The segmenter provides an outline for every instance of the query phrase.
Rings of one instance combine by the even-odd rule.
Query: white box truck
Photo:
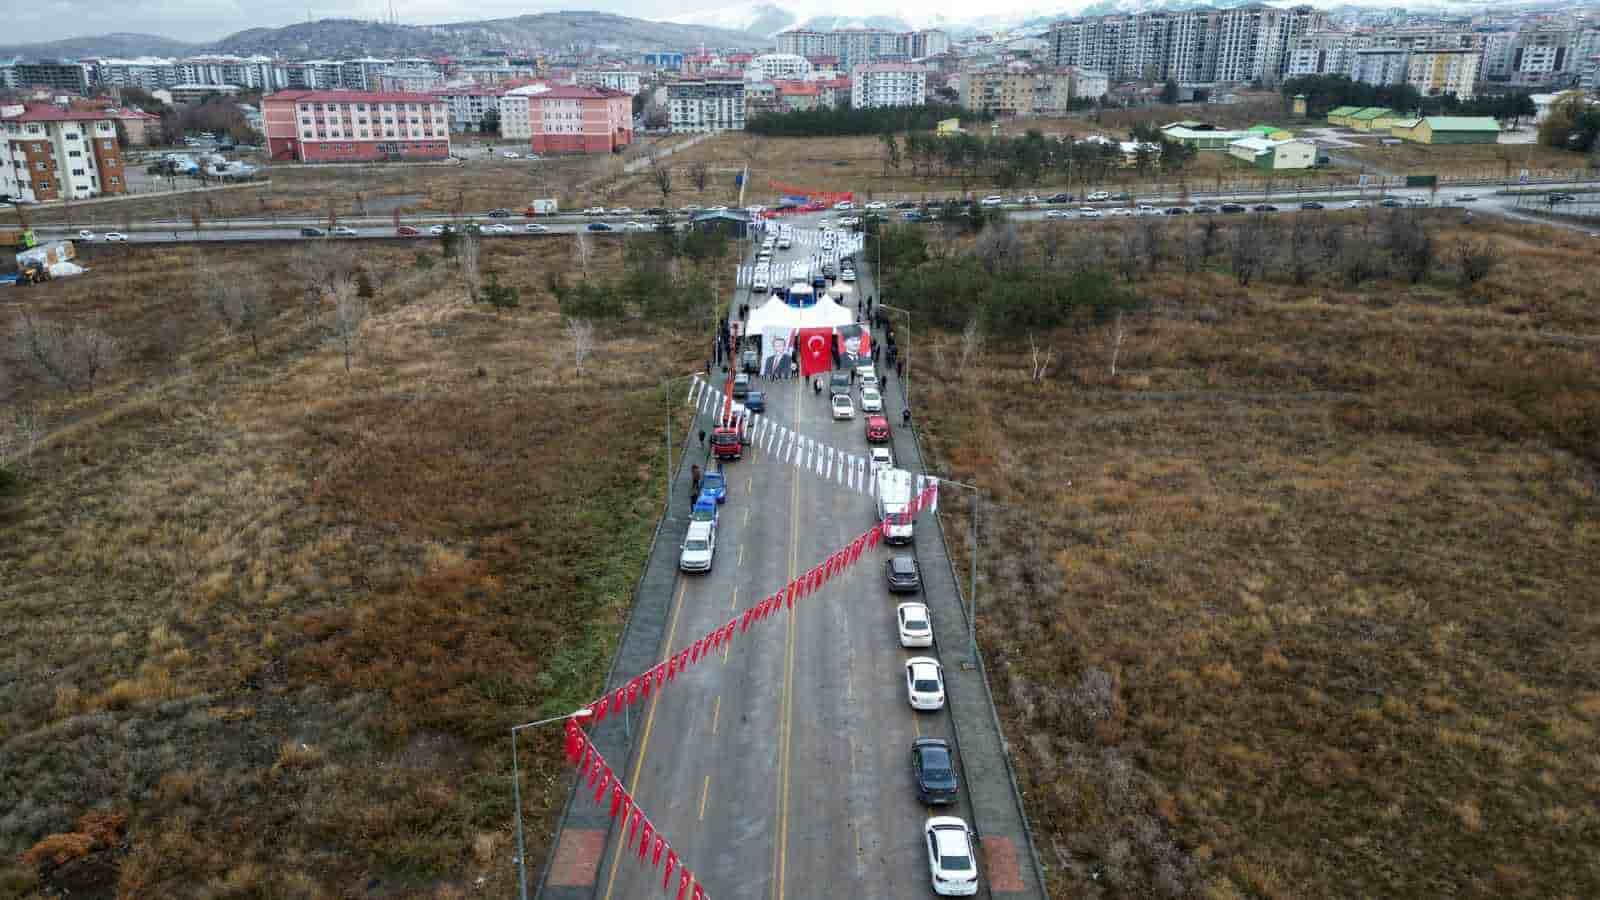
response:
[[[899,525],[893,519],[907,511],[912,498],[913,486],[911,473],[897,468],[885,468],[877,471],[877,514],[884,527],[884,539],[891,544],[906,544],[913,540],[913,525],[909,520]]]
[[[525,212],[526,216],[543,215],[554,215],[559,212],[558,199],[550,198],[533,199]]]

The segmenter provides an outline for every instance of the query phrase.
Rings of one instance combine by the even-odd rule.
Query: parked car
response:
[[[1425,207],[1429,205],[1427,198],[1421,197],[1414,196],[1407,198],[1408,205],[1412,207]],[[1567,195],[1569,198],[1573,195]]]
[[[690,522],[685,539],[680,547],[680,569],[686,572],[710,572],[713,563],[716,534],[716,520],[706,521],[698,520]]]
[[[849,420],[854,418],[855,414],[853,403],[848,394],[839,393],[832,396],[830,403],[833,420]]]
[[[1278,207],[1269,203],[1262,203],[1252,207],[1253,211],[1260,213],[1274,212],[1278,211]]]
[[[904,210],[911,209],[915,209],[919,206],[915,201],[903,200],[892,205],[896,209],[900,209]]]
[[[587,224],[587,230],[593,232],[611,232],[616,230],[610,224],[599,222]]]
[[[1197,205],[1191,210],[1195,214],[1214,214],[1218,211],[1216,208],[1208,205]]]
[[[891,437],[889,424],[887,418],[879,414],[873,414],[866,419],[865,430],[868,442],[874,444],[885,443],[889,441]]]
[[[113,231],[105,233],[104,238],[107,242],[124,242],[128,240],[127,236],[120,232]]]
[[[84,229],[86,230],[80,230],[77,234],[77,239],[83,241],[91,241],[95,240],[97,236],[93,231]]]
[[[942,675],[942,668],[938,661],[929,657],[913,657],[905,662],[905,674],[908,693],[908,701],[913,709],[921,711],[935,711],[943,708],[945,696]]]
[[[497,208],[489,211],[487,216],[494,218],[501,218],[510,217],[512,214],[510,210],[505,208]]]
[[[1163,212],[1163,214],[1169,216],[1189,214],[1189,210],[1181,206],[1167,207]]]
[[[882,397],[877,388],[867,387],[863,387],[860,393],[861,405],[863,412],[882,412]]]
[[[540,234],[549,233],[549,228],[541,224],[532,223],[525,225],[524,232]]]
[[[300,228],[301,237],[322,237],[326,236],[326,232],[322,229],[310,226]]]
[[[841,280],[846,283],[853,283],[856,279],[856,275],[854,269],[844,269],[840,275]]]
[[[916,738],[911,745],[911,767],[919,798],[924,803],[930,805],[944,805],[953,803],[957,800],[958,782],[950,746],[946,740],[935,738]]]
[[[420,235],[421,231],[415,227],[406,225],[401,225],[396,228],[396,232],[397,236],[411,237]]]
[[[837,211],[844,211],[853,209],[854,205],[852,201],[845,200],[837,202],[833,205],[833,209]]]
[[[1136,205],[1136,214],[1141,215],[1148,215],[1155,214],[1159,211],[1153,205],[1142,203]]]
[[[869,473],[874,475],[878,470],[893,467],[892,451],[886,447],[871,447],[869,454]]]
[[[1219,208],[1222,213],[1229,214],[1246,212],[1247,208],[1244,205],[1235,203],[1223,203]]]
[[[1073,202],[1074,198],[1073,194],[1064,192],[1054,194],[1047,198],[1048,202],[1053,203],[1068,203]]]
[[[503,151],[501,155],[506,159],[521,159],[520,154],[514,151]]]
[[[1118,217],[1130,217],[1135,214],[1134,210],[1126,207],[1114,207],[1108,211],[1111,216]]]
[[[1096,191],[1087,195],[1085,199],[1090,202],[1103,202],[1111,199],[1111,193],[1104,191]]]
[[[1084,218],[1098,219],[1103,217],[1102,213],[1097,209],[1086,207],[1078,210],[1079,217]]]
[[[933,646],[933,633],[927,607],[918,601],[899,604],[896,611],[897,630],[901,646],[907,648],[928,648]]]
[[[752,390],[746,394],[744,401],[745,406],[748,411],[754,413],[764,413],[766,408],[764,392]]]
[[[887,202],[879,201],[873,201],[865,204],[863,208],[867,210],[883,210],[888,208]]]
[[[642,210],[642,214],[649,216],[660,216],[668,214],[669,211],[663,207],[651,207]]]
[[[514,229],[510,225],[502,223],[497,223],[483,226],[483,233],[502,234],[510,234],[514,233]]]
[[[925,824],[925,839],[934,893],[943,896],[971,896],[978,892],[977,864],[970,831],[963,820],[957,817],[942,817],[930,817]]]
[[[1046,218],[1051,219],[1064,219],[1071,218],[1071,214],[1068,210],[1053,209],[1046,212]]]
[[[830,375],[829,384],[830,394],[849,393],[852,383],[848,374],[843,372],[835,372]]]
[[[1040,198],[1036,195],[1027,195],[1027,196],[1020,198],[1020,202],[1026,205],[1030,205],[1037,204],[1041,202]]]
[[[901,217],[903,221],[912,222],[917,222],[924,221],[927,217],[922,213],[915,210],[909,210],[901,213]]]
[[[983,198],[980,205],[987,207],[996,207],[1000,206],[1005,202],[1004,198],[998,195],[991,195]]]
[[[1548,203],[1554,205],[1563,202],[1577,202],[1576,195],[1568,193],[1553,193],[1548,196]]]
[[[1323,204],[1315,201],[1307,201],[1300,204],[1300,209],[1305,210],[1321,210],[1325,208]]]
[[[1402,200],[1390,197],[1379,200],[1379,206],[1385,208],[1401,208],[1406,205]]]
[[[701,495],[708,497],[719,504],[725,503],[727,494],[725,475],[720,471],[711,471],[703,474],[701,482]]]
[[[747,373],[757,373],[760,369],[760,353],[755,350],[746,350],[741,353],[740,360],[740,370]]]
[[[1464,194],[1459,194],[1455,197],[1455,201],[1459,203],[1474,202],[1478,199],[1475,195],[1468,193],[1462,193]]]
[[[885,562],[887,583],[890,591],[896,593],[915,593],[920,591],[921,586],[919,565],[915,557],[908,555],[896,555]]]
[[[587,216],[602,216],[606,214],[606,210],[602,207],[592,207],[583,210],[582,215]]]
[[[630,220],[623,225],[625,229],[635,231],[646,231],[651,230],[653,226],[645,222],[637,220]]]
[[[734,376],[731,392],[734,399],[742,401],[748,394],[751,388],[751,376],[743,371]]]

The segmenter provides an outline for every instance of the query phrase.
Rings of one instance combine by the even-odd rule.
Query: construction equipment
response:
[[[0,247],[15,247],[21,249],[28,249],[37,246],[38,240],[32,228],[14,228],[0,229]]]

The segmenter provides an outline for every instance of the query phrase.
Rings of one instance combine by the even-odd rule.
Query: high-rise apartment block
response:
[[[1056,23],[1050,30],[1051,50],[1056,66],[1078,66],[1106,73],[1113,80],[1174,80],[1185,83],[1278,81],[1287,69],[1290,48],[1299,37],[1323,29],[1327,15],[1306,5],[1283,10],[1252,4],[1231,9],[1144,13],[1074,19]]]
[[[836,57],[841,71],[848,71],[856,66],[881,62],[902,62],[949,51],[949,34],[937,29],[903,32],[871,28],[854,28],[829,31],[795,30],[781,32],[776,36],[777,52],[805,57],[822,56]]]
[[[854,108],[868,108],[924,105],[926,101],[926,86],[927,70],[919,65],[904,63],[877,63],[854,66],[851,71],[851,103]]]
[[[745,83],[741,78],[708,78],[675,82],[667,85],[667,102],[670,128],[673,133],[686,133],[743,130],[745,126]]]

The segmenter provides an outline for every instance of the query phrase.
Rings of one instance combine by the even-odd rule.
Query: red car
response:
[[[397,228],[396,232],[398,236],[420,236],[421,232],[415,227],[402,225]]]
[[[886,418],[881,415],[873,415],[866,418],[866,436],[869,443],[884,443],[890,441],[890,427]]]

